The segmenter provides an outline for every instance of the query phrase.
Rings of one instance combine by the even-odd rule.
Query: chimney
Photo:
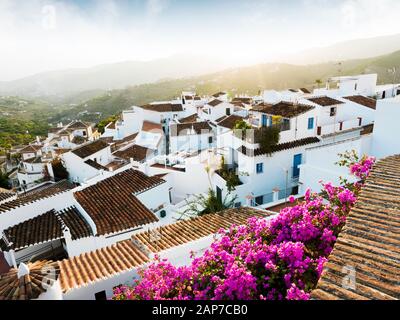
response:
[[[38,136],[36,136],[36,143],[40,145],[41,144],[40,137]]]
[[[273,202],[275,202],[279,200],[279,191],[280,191],[278,187],[277,187],[273,189]]]
[[[17,275],[18,279],[21,279],[19,278],[26,276],[24,275],[29,275],[30,271],[28,266],[24,263],[20,263],[20,266],[19,264]]]

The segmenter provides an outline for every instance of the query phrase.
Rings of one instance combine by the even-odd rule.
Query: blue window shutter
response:
[[[267,126],[267,115],[263,114],[262,115],[262,126],[265,127]]]
[[[314,118],[308,118],[308,129],[313,129],[314,127]]]
[[[299,166],[302,162],[302,154],[295,154],[293,160],[293,177],[298,177],[300,173],[300,169]]]

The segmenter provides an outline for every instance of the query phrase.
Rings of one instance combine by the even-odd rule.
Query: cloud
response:
[[[150,16],[156,16],[160,14],[168,7],[169,3],[169,1],[167,0],[147,0],[147,11]]]

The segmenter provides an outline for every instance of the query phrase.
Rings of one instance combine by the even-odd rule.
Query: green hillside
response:
[[[334,76],[368,73],[378,73],[379,83],[389,83],[393,81],[393,75],[388,73],[388,69],[396,66],[400,71],[400,51],[392,54],[375,58],[367,59],[346,61],[339,65],[335,63],[328,63],[312,65],[266,64],[227,70],[212,74],[191,78],[167,81],[130,87],[123,90],[113,90],[104,95],[87,101],[67,111],[61,113],[54,117],[54,120],[70,120],[83,110],[87,110],[87,114],[81,116],[84,120],[97,121],[110,115],[118,113],[131,106],[144,104],[156,100],[167,100],[178,96],[182,90],[196,90],[199,95],[211,94],[221,90],[227,91],[233,95],[245,93],[254,94],[263,89],[280,89],[305,87],[311,89],[316,88],[316,80],[320,78],[324,83],[327,78]]]
[[[257,94],[258,90],[269,89],[281,89],[305,87],[309,89],[316,87],[316,80],[319,79],[323,81],[332,76],[368,73],[378,73],[379,83],[391,83],[394,75],[389,73],[388,69],[395,67],[400,71],[400,51],[388,55],[367,59],[346,61],[339,65],[335,62],[311,65],[265,64],[226,70],[219,72],[196,77],[132,86],[122,90],[111,90],[77,105],[70,105],[71,100],[77,100],[93,93],[80,93],[76,99],[55,103],[53,99],[29,100],[16,97],[0,97],[0,146],[7,146],[24,142],[36,134],[45,134],[47,123],[66,122],[78,118],[86,121],[97,122],[111,115],[117,114],[133,105],[140,105],[157,100],[168,100],[178,96],[182,90],[196,90],[199,95],[211,94],[222,90],[227,91],[231,94]],[[400,83],[400,73],[396,81]],[[27,130],[29,136],[25,137]]]

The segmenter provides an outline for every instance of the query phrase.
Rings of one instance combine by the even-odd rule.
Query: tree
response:
[[[5,189],[9,188],[8,176],[2,172],[0,170],[0,187],[3,188],[7,188]]]
[[[272,125],[274,126],[260,128],[257,132],[257,139],[255,140],[259,141],[260,146],[261,150],[267,154],[271,154],[273,150],[273,147],[277,145],[279,141],[280,126],[276,125]]]
[[[233,208],[236,200],[237,196],[232,197],[229,192],[223,199],[218,199],[216,193],[213,189],[209,188],[207,194],[207,195],[202,194],[196,195],[194,200],[187,201],[188,208],[183,211],[183,215],[194,216],[201,216],[207,214],[219,212],[229,208]]]
[[[63,165],[60,159],[54,159],[51,164],[52,164],[52,167],[55,178],[55,180],[59,180],[68,179],[69,175],[68,171],[66,169]]]
[[[110,122],[114,122],[118,120],[119,118],[119,116],[117,115],[112,115],[100,121],[99,122],[97,125],[98,132],[102,134],[105,130],[105,128]]]
[[[322,80],[320,79],[316,79],[318,80],[315,80],[316,85],[317,83],[317,85],[319,89],[322,84]]]

